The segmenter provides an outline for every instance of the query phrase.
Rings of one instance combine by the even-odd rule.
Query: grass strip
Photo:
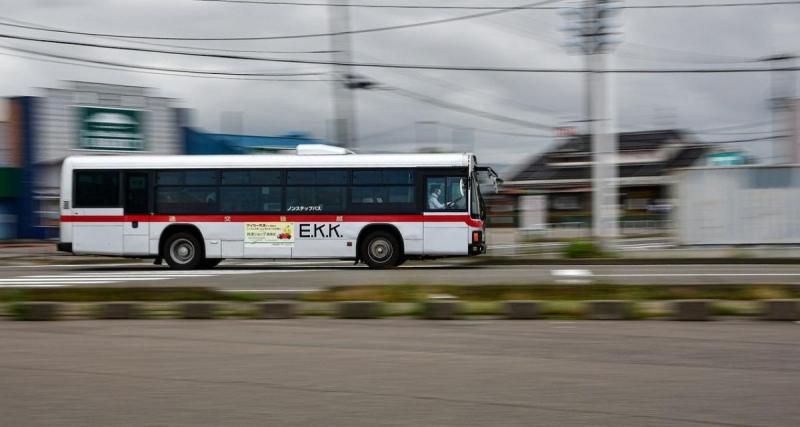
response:
[[[368,300],[390,302],[417,302],[427,300],[431,295],[446,294],[465,301],[539,300],[546,301],[624,300],[643,301],[658,301],[678,299],[755,300],[764,299],[800,298],[800,286],[794,285],[622,285],[600,284],[576,285],[561,284],[553,285],[426,285],[403,284],[399,285],[373,285],[333,287],[319,292],[307,294],[302,297],[304,301],[327,302]]]

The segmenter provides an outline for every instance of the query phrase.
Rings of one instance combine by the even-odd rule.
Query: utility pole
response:
[[[330,0],[329,11],[329,22],[330,32],[334,35],[330,36],[331,55],[334,76],[333,89],[334,141],[337,145],[350,149],[355,149],[357,144],[356,127],[356,116],[355,95],[350,83],[354,76],[350,65],[340,65],[352,63],[351,42],[349,31],[350,25],[349,7],[347,5],[349,0]]]
[[[564,9],[562,13],[569,20],[564,30],[571,36],[567,46],[568,50],[584,55],[586,67],[586,112],[592,156],[592,236],[603,246],[608,248],[619,235],[618,210],[618,188],[617,136],[613,121],[611,94],[608,84],[607,64],[609,51],[618,43],[612,30],[619,25],[612,19],[621,12],[621,0],[580,0],[575,6]]]
[[[790,134],[792,126],[792,112],[791,103],[794,97],[796,84],[794,71],[790,71],[796,57],[788,54],[780,54],[761,59],[771,63],[772,69],[770,76],[771,95],[768,103],[771,113],[772,152],[768,163],[775,164],[786,164],[795,162],[794,148],[791,144]]]

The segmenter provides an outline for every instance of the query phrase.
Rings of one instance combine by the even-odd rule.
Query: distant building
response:
[[[676,236],[681,245],[731,245],[800,244],[800,222],[797,217],[800,210],[800,165],[746,165],[726,167],[698,167],[682,170],[676,174],[675,197],[679,206],[674,217]]]
[[[177,100],[153,95],[151,88],[84,82],[68,82],[67,88],[43,88],[41,96],[25,96],[8,98],[8,122],[0,124],[0,239],[40,239],[58,237],[60,174],[62,161],[70,155],[203,154],[232,154],[267,153],[293,149],[296,145],[320,142],[300,133],[293,133],[278,137],[247,136],[203,133],[188,127],[189,110],[176,107]]]
[[[619,200],[621,220],[656,219],[664,218],[671,208],[673,177],[671,171],[701,163],[711,147],[692,140],[686,133],[679,130],[660,130],[641,132],[619,133],[618,154]],[[546,197],[546,222],[551,223],[571,222],[591,225],[592,169],[592,158],[589,136],[581,135],[563,140],[552,149],[536,157],[503,184],[504,193],[512,196],[528,194],[537,194]]]
[[[184,110],[174,107],[175,101],[169,98],[152,96],[147,88],[84,82],[70,82],[67,88],[42,88],[43,95],[8,98],[8,123],[6,137],[0,140],[8,166],[19,169],[16,238],[49,238],[57,236],[60,169],[63,159],[71,155],[86,154],[109,155],[138,153],[157,154],[181,154],[183,150],[183,136],[181,130],[185,114]]]
[[[791,99],[789,106],[790,112],[789,135],[791,158],[791,162],[795,164],[800,164],[800,98]]]
[[[185,150],[187,154],[268,154],[294,150],[300,144],[330,144],[325,141],[312,138],[305,133],[295,132],[276,137],[268,136],[238,135],[205,133],[188,127],[184,129],[185,135]]]

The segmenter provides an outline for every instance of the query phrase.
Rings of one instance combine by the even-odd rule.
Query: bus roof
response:
[[[454,153],[450,154],[400,154],[306,155],[284,154],[268,155],[263,154],[253,155],[110,155],[70,156],[64,160],[63,167],[75,169],[110,169],[123,168],[146,169],[179,169],[212,168],[328,168],[354,167],[375,168],[406,167],[468,167],[473,154],[467,153]]]

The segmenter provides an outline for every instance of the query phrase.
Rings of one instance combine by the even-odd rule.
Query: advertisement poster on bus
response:
[[[244,244],[250,246],[293,246],[295,241],[294,238],[294,224],[286,222],[260,222],[256,223],[245,223],[245,237]]]

